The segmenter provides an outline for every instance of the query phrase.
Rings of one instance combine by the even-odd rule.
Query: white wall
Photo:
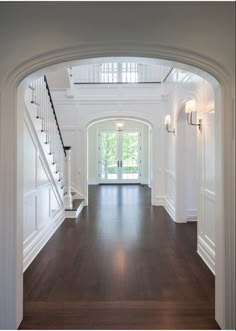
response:
[[[198,193],[197,215],[198,223],[198,252],[203,259],[207,264],[214,274],[215,270],[215,228],[216,226],[215,203],[215,120],[214,113],[215,105],[213,88],[208,82],[198,76],[186,73],[181,79],[181,83],[177,84],[172,81],[166,88],[168,95],[168,99],[166,102],[166,112],[171,114],[173,126],[176,127],[180,111],[182,111],[186,101],[192,98],[196,100],[197,116],[196,122],[200,117],[202,120],[202,129],[201,131],[196,127],[187,128],[195,130],[197,142],[197,171],[198,185],[197,189]],[[183,175],[183,166],[179,157],[180,146],[176,146],[176,141],[181,138],[177,135],[182,135],[181,128],[177,125],[176,136],[165,132],[167,142],[167,146],[165,158],[165,167],[166,171],[165,178],[165,199],[166,207],[173,218],[177,221],[181,221],[181,215],[178,215],[178,208],[181,207],[182,199],[178,196],[179,192],[177,185],[182,185],[186,178],[181,178]],[[192,168],[192,163],[196,157],[191,157],[191,163],[188,167]],[[195,189],[194,189],[192,199],[193,206],[195,199],[194,195]],[[189,139],[193,139],[193,136],[188,135]],[[172,74],[174,77],[175,73],[173,70]],[[189,176],[188,171],[185,176]]]
[[[187,124],[186,120],[186,116],[184,106],[180,111],[176,123],[176,135],[175,140],[176,150],[175,152],[176,158],[176,222],[193,221],[197,220],[198,193],[197,158],[197,131],[195,125],[194,127]]]
[[[88,128],[88,180],[89,184],[99,184],[97,161],[97,132],[104,130],[115,130],[117,121],[113,120],[109,120],[105,121],[99,122],[92,125]],[[150,184],[150,171],[149,148],[149,126],[146,124],[138,121],[130,120],[125,119],[125,129],[132,130],[136,129],[141,131],[142,135],[141,140],[142,138],[141,146],[142,144],[142,175],[140,179],[142,184]]]

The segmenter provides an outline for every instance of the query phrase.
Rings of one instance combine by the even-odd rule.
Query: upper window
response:
[[[101,82],[104,83],[117,83],[118,81],[118,63],[104,63],[102,64],[101,65]]]

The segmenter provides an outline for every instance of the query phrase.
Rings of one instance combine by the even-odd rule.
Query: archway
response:
[[[1,319],[3,328],[15,328],[20,322],[22,318],[22,241],[22,173],[22,155],[21,151],[22,141],[22,126],[23,114],[16,108],[17,87],[24,78],[37,71],[51,65],[84,58],[104,56],[134,55],[155,58],[160,58],[185,64],[189,71],[195,72],[211,81],[214,86],[217,106],[216,111],[216,142],[218,149],[216,156],[216,173],[217,179],[216,196],[217,214],[216,293],[216,320],[223,327],[230,327],[233,320],[234,302],[234,263],[234,247],[235,237],[233,219],[234,215],[233,202],[234,185],[232,181],[233,171],[233,154],[231,150],[232,142],[231,132],[224,134],[231,126],[232,118],[231,107],[233,94],[231,76],[222,66],[199,54],[169,47],[162,47],[151,44],[140,45],[120,42],[110,46],[102,45],[84,45],[76,49],[63,49],[53,52],[39,55],[16,66],[3,81],[1,101],[2,118],[1,125],[1,133],[4,143],[1,144],[2,186],[3,191],[2,202],[5,208],[1,210],[1,216],[4,220],[4,231],[1,231],[1,253],[1,267],[6,271],[3,280],[4,285],[1,294]],[[3,162],[12,159],[16,162]]]
[[[97,131],[100,124],[100,129],[105,126],[107,129],[107,123],[109,128],[115,130],[115,121],[124,121],[126,124],[126,131],[128,122],[128,129],[134,130],[135,129],[141,132],[142,130],[142,138],[140,138],[140,144],[145,138],[145,155],[147,156],[145,162],[145,169],[146,170],[142,170],[142,176],[144,171],[146,174],[145,180],[140,178],[140,183],[148,185],[151,188],[153,188],[153,169],[156,165],[156,159],[152,156],[153,152],[152,147],[156,145],[153,142],[153,136],[156,137],[156,128],[153,119],[149,118],[149,120],[145,119],[145,116],[137,113],[136,115],[128,112],[122,112],[122,116],[107,115],[103,114],[97,114],[96,118],[90,120],[86,127],[84,138],[85,146],[88,146],[84,150],[83,158],[86,162],[84,169],[86,169],[85,176],[87,178],[87,182],[85,184],[86,200],[88,204],[88,185],[92,183],[89,182],[89,150],[93,144],[89,144],[89,130],[93,127],[99,125],[95,130]],[[155,190],[152,194],[152,199],[151,203],[154,204],[156,194]],[[144,139],[143,135],[143,129],[146,128],[145,137]],[[99,183],[99,179],[95,179],[95,184]],[[143,157],[140,157],[142,165],[143,168]],[[94,137],[93,143],[98,139],[98,137]],[[99,131],[94,134],[98,135]],[[100,170],[96,169],[95,172]],[[96,157],[95,155],[96,161],[98,161]],[[98,162],[95,162],[96,165]],[[111,122],[114,121],[114,123]]]

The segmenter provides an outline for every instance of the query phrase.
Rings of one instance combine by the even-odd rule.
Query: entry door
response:
[[[99,183],[141,183],[141,154],[142,150],[141,145],[141,132],[137,130],[115,131],[106,130],[98,132],[98,145]]]

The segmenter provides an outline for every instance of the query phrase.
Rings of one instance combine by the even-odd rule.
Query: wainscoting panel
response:
[[[23,239],[23,269],[25,270],[33,260],[64,219],[64,207],[58,190],[55,183],[52,179],[53,175],[48,165],[39,141],[37,138],[37,132],[34,127],[33,123],[29,120],[29,116],[25,116],[24,137],[24,217],[23,230],[24,234]]]
[[[215,203],[215,138],[214,140],[215,132],[215,114],[214,109],[203,113],[202,149],[202,184],[200,196],[200,214],[198,228],[198,252],[213,273],[215,273],[215,230],[216,226]]]

